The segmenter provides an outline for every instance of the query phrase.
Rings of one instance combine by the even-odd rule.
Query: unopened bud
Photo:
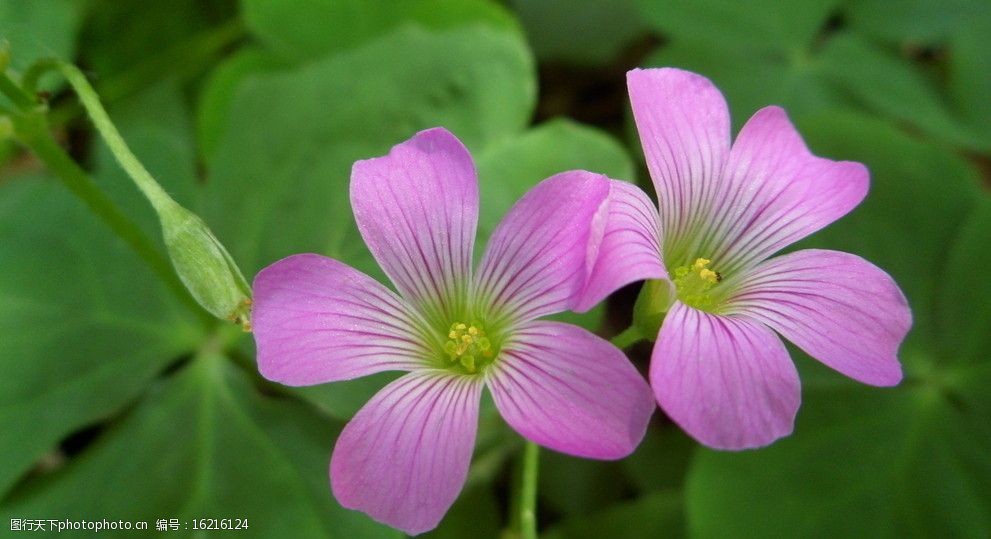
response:
[[[250,288],[233,259],[200,217],[172,202],[159,210],[165,244],[177,274],[198,303],[215,316],[241,324],[246,331],[250,331]]]
[[[647,280],[643,285],[634,306],[633,319],[633,326],[637,328],[643,337],[650,340],[655,340],[665,317],[676,297],[676,290],[670,281],[661,279]]]

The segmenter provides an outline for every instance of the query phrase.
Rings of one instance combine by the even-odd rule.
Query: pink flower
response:
[[[313,254],[293,255],[262,270],[254,281],[253,321],[260,372],[268,379],[296,386],[350,379],[387,370],[410,371],[377,393],[352,419],[338,439],[329,467],[333,493],[343,506],[363,511],[378,520],[414,535],[435,528],[465,483],[474,444],[481,391],[487,385],[505,421],[527,439],[559,451],[588,458],[615,459],[628,455],[641,440],[654,407],[648,385],[617,347],[576,326],[536,319],[589,302],[596,291],[583,288],[603,239],[602,225],[618,182],[583,171],[563,172],[540,183],[512,208],[493,234],[476,274],[472,262],[479,203],[476,171],[469,152],[451,133],[438,128],[418,133],[383,157],[357,162],[352,169],[351,202],[361,236],[400,294],[341,262]]]
[[[896,385],[903,377],[896,353],[911,324],[911,314],[902,292],[886,273],[856,255],[812,248],[769,259],[777,251],[833,222],[854,208],[868,192],[869,171],[860,163],[824,159],[812,155],[780,107],[765,107],[749,119],[731,146],[729,110],[720,92],[704,77],[674,68],[635,70],[628,73],[629,92],[647,163],[659,200],[659,215],[643,195],[627,196],[629,206],[638,208],[623,218],[612,218],[607,226],[620,230],[629,240],[604,253],[595,265],[613,269],[607,288],[644,278],[666,280],[671,301],[653,351],[649,378],[658,403],[671,418],[700,442],[722,450],[760,447],[790,433],[801,400],[798,373],[777,333],[826,365],[855,380],[877,386]]]

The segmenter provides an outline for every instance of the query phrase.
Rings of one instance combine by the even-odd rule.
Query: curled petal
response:
[[[718,192],[721,182],[721,175],[730,150],[730,117],[726,102],[719,90],[706,78],[690,72],[672,68],[635,69],[626,74],[631,104],[647,163],[659,202],[662,229],[666,239],[676,244],[697,233],[708,216],[707,212]]]
[[[619,459],[631,453],[642,439],[655,406],[649,388],[644,380],[619,349],[584,329],[563,323],[539,321],[530,323],[516,332],[511,342],[507,344],[487,380],[496,405],[507,422],[523,436],[543,446],[576,456],[601,459]]]
[[[619,180],[611,180],[605,229],[600,243],[592,246],[596,256],[586,283],[573,308],[579,312],[587,311],[611,293],[626,284],[645,279],[668,279],[662,260],[659,217],[657,210],[644,192],[634,185]]]
[[[354,378],[387,370],[410,370],[422,365],[428,353],[419,329],[423,324],[406,304],[392,292],[368,276],[338,261],[315,254],[300,254],[283,259],[263,269],[254,280],[252,318],[259,371],[268,379],[294,386],[309,385]]]
[[[857,162],[834,161],[812,155],[782,108],[772,106],[759,110],[743,127],[734,143],[726,169],[725,189],[711,213],[714,217],[711,226],[712,252],[702,252],[698,255],[713,259],[723,272],[730,272],[756,264],[786,246],[820,229],[846,214],[862,201],[868,190],[869,174],[865,166]]]
[[[810,355],[834,369],[860,382],[880,386],[896,385],[902,378],[901,366],[897,358],[898,348],[911,326],[912,316],[905,297],[891,277],[875,266],[855,255],[827,250],[803,250],[764,261],[740,278],[742,283],[728,303],[728,309],[762,321]]]
[[[794,421],[800,402],[800,384],[797,372],[782,342],[772,331],[758,322],[739,317],[731,317],[709,314],[676,302],[662,325],[653,353],[650,374],[651,385],[662,409],[687,432],[702,443],[714,448],[735,450],[764,446],[792,432]]]
[[[478,188],[475,168],[469,152],[454,135],[440,127],[420,132],[407,141],[395,146],[387,156],[355,162],[351,178],[351,201],[359,231],[378,262],[402,294],[428,312],[436,312],[446,319],[463,308],[470,274],[478,214]]]
[[[480,266],[476,286],[476,297],[504,318],[519,322],[566,310],[574,305],[588,276],[604,231],[610,180],[604,176],[583,171],[571,171],[558,174],[543,181],[532,189],[514,205],[493,233]]]
[[[330,466],[330,477],[334,495],[342,506],[364,512],[376,520],[414,535],[434,529],[457,497],[466,479],[476,434],[481,385],[479,380],[447,373],[422,371],[408,374],[386,386],[359,411],[343,430],[334,449]]]

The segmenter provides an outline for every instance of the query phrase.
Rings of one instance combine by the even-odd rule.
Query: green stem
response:
[[[50,133],[43,114],[44,110],[32,101],[29,94],[25,92],[4,73],[0,73],[0,93],[8,97],[21,110],[11,114],[17,138],[45,163],[67,189],[80,199],[115,233],[132,248],[147,265],[157,274],[171,291],[205,323],[213,323],[211,319],[188,292],[173,270],[169,262],[155,245],[130,218],[125,215],[108,196],[101,191],[84,170],[58,145]]]
[[[250,288],[231,257],[200,218],[182,207],[169,196],[132,152],[109,117],[96,92],[84,75],[76,66],[56,59],[38,61],[31,69],[26,81],[27,89],[48,70],[55,70],[63,75],[75,91],[92,122],[119,164],[151,204],[159,218],[166,246],[180,280],[199,305],[218,318],[240,322],[245,329],[249,329]]]
[[[212,321],[195,301],[175,274],[169,262],[153,242],[114,203],[65,152],[54,140],[42,122],[37,122],[42,124],[41,128],[19,129],[19,138],[61,181],[66,188],[84,202],[105,224],[131,247],[140,257],[162,280],[177,297],[205,323]]]
[[[4,73],[0,71],[0,93],[4,94],[18,109],[27,110],[33,108],[36,104],[32,97],[19,86]]]
[[[163,211],[176,204],[171,198],[158,184],[129,148],[104,109],[97,94],[81,71],[73,65],[59,60],[44,60],[35,65],[30,74],[32,80],[36,80],[45,71],[51,69],[60,72],[74,89],[96,128],[119,163],[157,211]]]
[[[617,347],[621,349],[625,349],[644,339],[639,329],[634,325],[632,325],[611,339],[610,342]]]
[[[522,539],[537,539],[536,503],[539,455],[539,448],[534,442],[526,441],[524,445],[519,500],[519,531]]]

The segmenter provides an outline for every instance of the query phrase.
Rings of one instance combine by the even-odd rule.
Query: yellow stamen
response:
[[[459,364],[469,373],[474,373],[478,368],[476,357],[492,358],[494,354],[493,347],[485,332],[478,323],[467,324],[463,323],[453,323],[448,334],[449,339],[444,346],[444,352],[448,355],[451,362]]]
[[[674,270],[673,276],[679,299],[684,303],[703,310],[708,310],[714,307],[715,302],[711,293],[712,289],[722,281],[722,275],[718,272],[709,268],[712,260],[699,257],[689,266],[680,266]]]

